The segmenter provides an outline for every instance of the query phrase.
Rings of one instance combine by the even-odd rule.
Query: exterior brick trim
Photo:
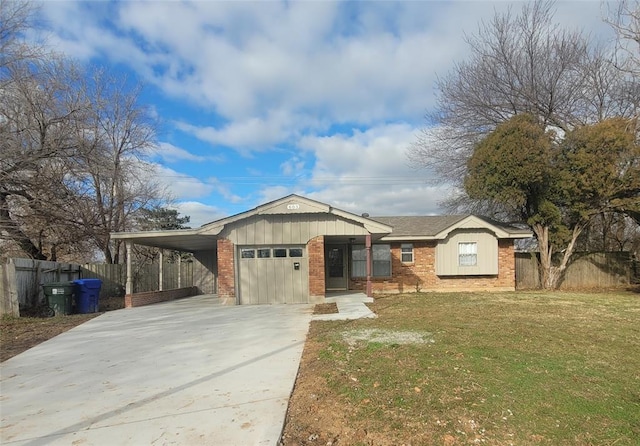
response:
[[[143,306],[157,303],[164,302],[186,297],[197,295],[198,291],[197,287],[187,287],[185,288],[181,288],[163,291],[152,291],[129,294],[125,296],[125,308],[130,308]]]
[[[373,293],[401,293],[421,291],[478,291],[482,290],[503,291],[515,291],[515,257],[513,240],[507,239],[498,239],[498,275],[468,276],[437,276],[435,272],[436,241],[413,242],[414,250],[414,263],[401,263],[401,243],[391,243],[392,269],[392,277],[384,278],[371,277]],[[349,289],[366,291],[366,278],[350,278]]]
[[[218,276],[218,296],[223,299],[236,298],[235,287],[235,271],[234,256],[235,247],[234,243],[226,239],[217,239],[217,254]]]
[[[324,240],[324,236],[317,236],[309,241],[307,244],[307,248],[309,267],[309,302],[315,303],[324,301],[325,295],[325,263]]]

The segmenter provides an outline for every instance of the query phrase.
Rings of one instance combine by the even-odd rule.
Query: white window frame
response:
[[[404,263],[414,263],[414,247],[412,243],[404,243],[402,244],[401,245],[401,262]]]
[[[478,250],[477,252],[478,242],[458,242],[458,265],[461,267],[474,267],[478,265]]]

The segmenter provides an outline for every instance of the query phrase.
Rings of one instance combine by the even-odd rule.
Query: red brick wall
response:
[[[139,307],[156,303],[163,302],[185,297],[197,295],[198,292],[197,287],[188,287],[184,288],[181,288],[163,291],[150,291],[125,295],[125,308]]]
[[[325,296],[325,269],[324,236],[319,236],[310,240],[307,244],[307,249],[309,265],[309,294],[310,302],[322,301]]]
[[[457,290],[461,291],[494,289],[495,290],[515,290],[515,268],[514,241],[506,239],[498,241],[498,276],[437,276],[435,272],[435,257],[436,241],[420,242],[413,242],[414,263],[401,263],[401,243],[391,243],[392,267],[392,278],[372,278],[372,286],[374,293],[397,293],[421,291],[438,291]],[[350,279],[350,289],[359,290],[366,290],[366,278]]]
[[[235,278],[234,257],[235,245],[231,241],[224,239],[217,239],[217,257],[218,279],[218,296],[221,298],[235,298]]]

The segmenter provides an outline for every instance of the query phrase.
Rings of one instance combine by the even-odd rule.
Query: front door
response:
[[[347,290],[347,268],[346,245],[327,245],[325,253],[325,284],[327,290]]]

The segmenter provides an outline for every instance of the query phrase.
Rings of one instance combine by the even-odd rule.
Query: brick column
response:
[[[307,249],[309,265],[309,299],[310,303],[314,303],[323,302],[325,297],[325,263],[324,240],[324,236],[317,236],[309,241],[307,244]]]
[[[231,241],[224,239],[217,239],[217,253],[218,275],[218,296],[221,298],[235,298],[235,278],[234,255],[235,246]]]
[[[515,289],[516,284],[515,271],[515,252],[514,241],[510,239],[500,239],[498,242],[498,270],[497,287],[506,287]]]

